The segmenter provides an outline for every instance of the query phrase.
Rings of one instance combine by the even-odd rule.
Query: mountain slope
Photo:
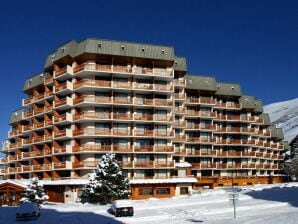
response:
[[[298,98],[292,100],[275,103],[264,106],[264,112],[269,114],[272,123],[277,125],[277,126],[282,128],[285,138],[288,142],[291,142],[296,135],[298,135]]]

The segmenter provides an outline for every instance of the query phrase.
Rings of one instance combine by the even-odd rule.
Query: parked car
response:
[[[134,214],[134,209],[132,204],[131,201],[127,200],[118,200],[114,201],[111,208],[113,213],[116,217],[123,216],[133,216]]]
[[[39,206],[35,203],[31,202],[24,202],[18,207],[16,215],[16,220],[36,220],[40,215],[40,210]]]

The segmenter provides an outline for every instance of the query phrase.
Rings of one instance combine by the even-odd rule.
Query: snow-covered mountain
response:
[[[277,126],[282,128],[285,138],[288,142],[291,142],[296,135],[298,135],[298,98],[292,100],[275,103],[264,106],[264,112],[269,114],[272,123],[277,125]]]

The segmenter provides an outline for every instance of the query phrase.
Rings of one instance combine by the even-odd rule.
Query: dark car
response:
[[[24,202],[18,207],[16,215],[16,220],[36,220],[40,215],[40,210],[39,206],[35,203],[29,202]]]
[[[118,200],[114,201],[111,208],[113,213],[116,217],[123,216],[133,216],[134,214],[134,209],[132,204],[131,201],[127,200]]]

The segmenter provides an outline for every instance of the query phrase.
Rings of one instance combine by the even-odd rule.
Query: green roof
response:
[[[78,43],[73,40],[60,47],[54,52],[47,57],[45,64],[45,68],[52,66],[54,62],[56,62],[67,56],[72,57],[77,57],[85,53],[94,54],[106,55],[123,56],[139,58],[144,58],[161,60],[174,61],[174,47],[156,45],[137,43],[120,41],[116,41],[99,39],[86,39]]]
[[[186,58],[182,57],[175,57],[174,70],[177,71],[187,72],[187,65]]]
[[[186,82],[186,88],[189,89],[204,90],[211,91],[215,92],[216,90],[216,81],[214,77],[203,76],[191,75],[187,75],[185,76]]]
[[[277,132],[277,138],[280,140],[284,139],[284,135],[282,129],[283,128],[276,128]]]
[[[255,101],[253,96],[241,96],[239,99],[239,103],[241,104],[242,108],[247,109],[255,109]]]
[[[254,111],[257,113],[263,113],[263,104],[261,100],[255,100],[255,107]]]
[[[22,120],[22,116],[24,109],[19,109],[17,110],[16,110],[12,112],[9,120],[9,124],[12,124]]]
[[[50,76],[50,74],[49,73],[45,73],[41,72],[42,73],[38,73],[38,74],[31,77],[26,80],[24,85],[23,90],[25,93],[29,90],[44,83],[44,78]]]
[[[271,125],[271,123],[270,118],[268,114],[263,114],[265,113],[261,114],[258,116],[264,120],[264,124],[267,125]]]
[[[231,96],[242,96],[241,88],[239,84],[233,83],[222,83],[218,82],[216,85],[216,95]]]

